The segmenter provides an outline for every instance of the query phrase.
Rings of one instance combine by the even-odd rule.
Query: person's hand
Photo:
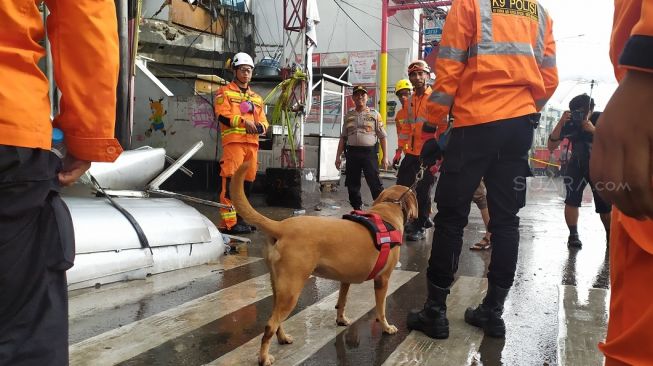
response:
[[[601,197],[612,203],[625,214],[638,219],[653,218],[653,196],[652,177],[653,161],[651,152],[653,148],[653,114],[647,112],[653,99],[653,74],[641,71],[629,70],[610,100],[596,127],[590,162],[590,176]]]
[[[439,171],[440,165],[440,161],[429,168],[429,171],[431,175],[435,176],[435,174]]]
[[[81,160],[76,158],[69,153],[63,158],[63,166],[62,170],[58,174],[58,179],[61,186],[69,186],[76,182],[91,166],[91,162],[89,161]]]
[[[582,129],[585,131],[593,134],[595,131],[595,127],[592,123],[592,122],[588,120],[584,120],[582,123]]]
[[[254,122],[248,121],[243,122],[245,123],[246,132],[249,134],[258,134],[258,131],[256,126]]]
[[[436,139],[432,138],[424,143],[420,155],[420,160],[423,165],[430,167],[434,165],[442,156],[442,152],[438,143]]]
[[[569,111],[564,111],[561,117],[559,123],[562,125],[560,126],[564,126],[565,123],[570,120],[571,116],[571,112]]]
[[[341,160],[340,156],[337,156],[335,161],[335,165],[337,169],[340,169],[341,164]]]
[[[402,151],[399,149],[397,149],[393,158],[392,163],[395,168],[395,169],[399,166],[401,159],[402,155]]]
[[[390,165],[390,163],[388,159],[384,156],[381,162],[381,165],[382,169],[387,169]]]

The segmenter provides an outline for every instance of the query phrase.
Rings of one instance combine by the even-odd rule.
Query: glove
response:
[[[395,153],[395,155],[392,161],[393,166],[396,170],[398,166],[399,166],[401,158],[402,152],[400,149],[397,149]]]
[[[263,125],[259,124],[256,124],[256,128],[259,135],[264,133],[264,129]]]
[[[423,165],[430,167],[434,165],[442,156],[442,152],[438,143],[436,139],[432,138],[425,142],[422,148],[420,155],[420,160]]]
[[[242,101],[240,104],[240,112],[243,114],[250,113],[254,111],[254,106],[252,102],[248,101]]]

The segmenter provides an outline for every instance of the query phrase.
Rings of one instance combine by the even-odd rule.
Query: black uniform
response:
[[[70,213],[58,194],[59,186],[57,174],[61,167],[61,160],[50,151],[0,145],[0,365],[68,365],[68,318],[66,272],[72,265],[75,250],[73,228]]]

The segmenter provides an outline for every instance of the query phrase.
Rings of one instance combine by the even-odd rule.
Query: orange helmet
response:
[[[431,70],[427,63],[423,60],[416,60],[412,62],[411,62],[409,66],[408,67],[408,71],[407,71],[409,75],[413,72],[418,71],[423,71],[427,73],[431,73]]]

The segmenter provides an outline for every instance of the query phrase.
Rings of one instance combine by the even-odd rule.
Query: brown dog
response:
[[[362,225],[345,219],[309,216],[293,217],[280,221],[275,221],[262,215],[251,206],[244,193],[244,175],[249,163],[245,162],[234,175],[230,184],[230,195],[237,212],[248,222],[255,225],[268,236],[267,242],[264,246],[264,254],[269,268],[274,298],[273,311],[263,333],[259,357],[259,365],[271,365],[274,359],[269,353],[271,338],[276,333],[279,344],[290,344],[294,340],[283,331],[281,324],[294,308],[305,282],[313,274],[320,277],[341,281],[341,285],[337,305],[337,325],[345,326],[351,323],[344,313],[347,293],[351,283],[361,283],[365,281],[375,265],[379,252],[375,247],[369,231]],[[378,214],[386,221],[403,234],[405,220],[417,218],[417,202],[414,194],[407,187],[395,185],[383,191],[376,200],[369,211]],[[381,323],[384,333],[395,334],[398,328],[387,323],[385,313],[385,299],[390,276],[399,258],[400,246],[395,246],[391,251],[386,264],[374,279],[377,320]]]

